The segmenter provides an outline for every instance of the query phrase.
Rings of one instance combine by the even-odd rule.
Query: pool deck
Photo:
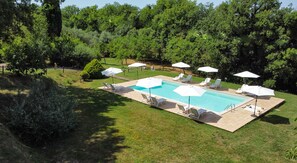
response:
[[[199,120],[191,118],[193,120],[201,122],[230,132],[234,132],[245,125],[283,103],[284,99],[273,97],[267,97],[265,98],[258,98],[257,106],[264,108],[256,112],[256,116],[252,111],[250,111],[243,108],[248,105],[255,105],[255,100],[254,98],[251,100],[238,106],[235,108],[224,113],[219,115],[210,111],[203,114],[199,119]],[[144,101],[140,93],[129,88],[125,88],[124,90],[118,92],[112,92],[122,96],[150,105]],[[187,118],[190,118],[190,117],[182,113],[182,111],[176,106],[176,102],[167,99],[164,105],[159,106],[158,108],[162,109],[169,112],[174,113]],[[231,94],[235,94],[240,96],[244,96],[246,95],[240,95],[235,93],[236,90],[224,88],[220,88],[218,89],[214,89],[218,91]],[[137,80],[130,81],[116,84],[126,87],[136,85]],[[164,80],[172,82],[181,83],[177,81],[173,81],[171,77],[163,76],[155,76],[156,78],[160,78]],[[198,85],[198,83],[189,83],[193,85]],[[104,89],[103,87],[99,87],[99,89]],[[110,90],[105,90],[111,92]]]

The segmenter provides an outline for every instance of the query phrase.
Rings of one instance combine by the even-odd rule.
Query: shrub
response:
[[[98,79],[103,78],[103,75],[101,73],[102,70],[103,72],[104,68],[100,63],[98,59],[93,59],[92,61],[87,64],[84,68],[84,72],[85,71],[89,74],[91,79]]]
[[[29,143],[37,144],[41,144],[50,139],[61,136],[74,128],[76,124],[76,120],[73,109],[75,106],[75,102],[64,95],[63,91],[58,88],[52,81],[40,79],[33,83],[33,85],[29,93],[26,97],[21,97],[20,95],[14,99],[14,105],[7,108],[5,114],[8,127],[20,137],[20,138]]]
[[[274,80],[268,79],[270,80],[267,80],[262,84],[266,87],[271,88],[275,88],[275,85],[276,81]]]
[[[81,71],[80,75],[83,80],[86,80],[90,78],[90,77],[89,73],[84,70],[82,71]]]
[[[297,146],[294,147],[286,152],[286,158],[290,159],[297,160]]]

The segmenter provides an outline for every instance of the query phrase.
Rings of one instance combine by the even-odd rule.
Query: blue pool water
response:
[[[215,112],[220,113],[224,111],[228,105],[233,104],[237,105],[242,103],[248,100],[248,98],[245,98],[241,96],[237,96],[210,90],[206,89],[206,92],[201,96],[192,96],[191,99],[191,105],[196,106],[200,108],[204,108]],[[160,96],[164,98],[187,104],[188,102],[188,97],[186,96],[181,96],[173,91],[173,90],[177,88],[181,84],[164,81],[163,80],[162,85],[162,86],[151,88],[151,94],[153,95]],[[129,87],[135,90],[147,93],[149,93],[149,89],[143,88],[144,87],[139,87],[134,85]]]

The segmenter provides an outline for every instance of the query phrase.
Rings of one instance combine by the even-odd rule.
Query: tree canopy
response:
[[[60,10],[60,0],[52,0],[42,1],[44,5],[40,7],[29,4],[30,0],[17,2],[8,0],[9,1],[1,1],[0,10],[0,37],[2,42],[0,47],[4,47],[18,37],[26,37],[20,27],[24,26],[33,33],[34,21],[30,21],[37,9],[42,10],[45,18],[49,38],[61,37],[59,42],[57,38],[48,42],[49,53],[52,62],[58,62],[72,66],[81,65],[101,56],[109,56],[121,59],[133,58],[139,60],[147,60],[164,63],[170,63],[181,61],[191,64],[193,72],[196,73],[197,67],[209,65],[219,68],[218,77],[235,82],[241,81],[232,74],[245,70],[251,71],[260,75],[258,83],[269,87],[291,92],[297,93],[297,69],[296,65],[297,47],[297,11],[289,7],[281,8],[279,0],[229,0],[216,7],[212,4],[203,5],[191,0],[158,0],[155,5],[149,5],[141,9],[131,5],[118,3],[108,4],[101,8],[92,6],[80,9],[75,6],[69,6]],[[82,63],[72,62],[79,57],[84,58]],[[3,57],[5,52],[1,52]]]

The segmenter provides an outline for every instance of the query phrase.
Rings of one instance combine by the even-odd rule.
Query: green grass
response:
[[[45,160],[55,162],[61,161],[70,162],[105,162],[109,161],[126,162],[294,162],[285,158],[285,152],[297,144],[295,127],[296,123],[294,120],[297,116],[296,112],[297,104],[296,100],[297,96],[291,94],[276,92],[276,96],[287,100],[283,105],[243,127],[234,133],[229,132],[204,124],[198,123],[189,119],[161,110],[140,103],[120,96],[97,89],[104,82],[111,82],[111,79],[94,80],[90,82],[81,82],[79,76],[79,71],[71,70],[65,70],[65,74],[60,70],[49,69],[48,73],[48,77],[52,78],[65,87],[70,95],[77,99],[79,105],[76,110],[78,116],[79,122],[77,129],[64,137],[40,148],[35,149]],[[157,75],[177,76],[178,72],[145,70],[139,73],[140,78]],[[116,60],[109,59],[104,67],[120,67]],[[132,70],[129,73],[121,74],[121,76],[129,79],[136,79],[136,72]],[[222,86],[236,89],[239,85],[224,82]],[[194,81],[201,81],[203,78],[194,77]],[[115,82],[123,82],[122,80],[116,79]]]

